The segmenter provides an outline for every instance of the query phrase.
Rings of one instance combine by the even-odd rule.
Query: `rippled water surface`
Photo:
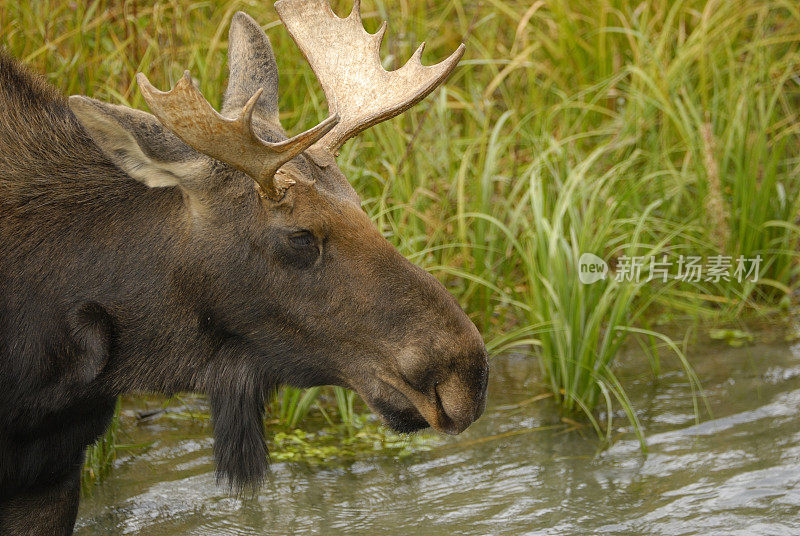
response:
[[[323,467],[291,463],[273,463],[271,478],[256,497],[237,500],[215,485],[208,428],[187,422],[157,420],[128,432],[137,441],[155,441],[149,448],[135,456],[122,452],[111,476],[82,502],[76,533],[80,535],[333,534],[397,535],[508,534],[584,535],[589,534],[682,534],[800,535],[800,346],[765,343],[738,349],[711,346],[692,352],[692,360],[706,390],[713,417],[694,423],[691,392],[681,374],[665,374],[656,384],[646,372],[622,376],[647,431],[650,454],[644,459],[633,437],[621,429],[614,446],[600,453],[591,429],[574,430],[560,423],[548,399],[524,403],[542,390],[533,360],[516,355],[494,360],[489,407],[481,420],[458,438],[443,439],[439,447],[402,459],[374,456]],[[628,355],[626,370],[637,368],[638,356]]]

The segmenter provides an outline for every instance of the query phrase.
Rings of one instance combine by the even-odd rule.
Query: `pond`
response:
[[[148,449],[133,453],[122,451],[111,475],[82,502],[75,533],[82,536],[128,534],[146,535],[343,534],[385,535],[520,534],[567,535],[606,534],[656,534],[663,535],[718,534],[800,535],[800,346],[778,341],[762,341],[737,349],[719,343],[693,349],[689,355],[704,386],[713,414],[695,423],[691,392],[681,373],[666,373],[655,383],[635,351],[626,353],[623,379],[646,429],[650,453],[644,458],[632,433],[621,428],[612,447],[600,451],[593,430],[564,424],[548,399],[530,400],[533,395],[543,392],[534,360],[517,354],[494,359],[489,406],[483,417],[461,436],[438,440],[431,450],[401,458],[376,455],[325,465],[273,462],[270,479],[255,497],[233,498],[215,484],[209,428],[187,421],[159,419],[137,426],[129,434],[137,441],[153,441]]]

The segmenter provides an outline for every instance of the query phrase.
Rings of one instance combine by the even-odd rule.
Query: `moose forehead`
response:
[[[282,165],[279,170],[297,182],[286,193],[292,219],[298,225],[302,222],[306,227],[319,228],[332,226],[354,228],[362,227],[365,223],[372,227],[361,206],[361,198],[338,166],[333,156],[328,152],[316,147],[310,147],[296,157]],[[260,116],[253,116],[253,130],[260,138],[273,143],[284,141],[287,137],[282,127]]]
[[[286,194],[280,206],[286,210],[269,210],[270,221],[283,227],[308,230],[324,238],[333,238],[338,235],[344,239],[342,246],[349,248],[348,244],[359,244],[361,248],[366,248],[368,243],[374,243],[382,247],[384,242],[378,230],[358,202],[331,191],[328,186],[329,182],[324,178],[314,181],[299,180]]]
[[[335,228],[342,232],[363,234],[364,230],[359,228],[366,226],[377,232],[367,215],[361,207],[360,198],[336,165],[320,166],[308,155],[304,154],[283,165],[281,170],[297,182],[287,193],[282,204],[288,207],[288,216],[295,225],[311,229]]]
[[[318,192],[338,203],[344,203],[357,207],[360,212],[361,198],[346,177],[341,171],[335,161],[329,154],[312,147],[307,150],[282,166],[278,171],[283,172],[300,183],[304,181],[310,182]],[[286,137],[279,135],[275,138],[278,142]],[[258,130],[266,135],[273,136],[274,131],[269,133]]]

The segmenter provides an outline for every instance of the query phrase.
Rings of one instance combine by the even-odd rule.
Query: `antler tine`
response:
[[[463,44],[447,59],[437,65],[423,66],[420,61],[424,42],[404,66],[389,73],[382,67],[379,54],[386,23],[374,34],[367,33],[361,22],[360,1],[356,0],[349,16],[344,19],[338,17],[332,10],[327,0],[278,0],[275,7],[286,28],[310,64],[322,86],[328,102],[330,113],[341,116],[341,122],[317,143],[335,154],[344,142],[366,128],[400,114],[424,98],[447,78],[463,55],[465,48]]]
[[[348,16],[348,18],[352,18],[360,24],[361,24],[360,7],[360,0],[354,0],[354,3],[351,12]]]
[[[336,115],[329,117],[311,129],[287,140],[273,143],[262,140],[253,130],[252,119],[254,110],[262,89],[258,90],[247,102],[237,117],[232,119],[220,115],[208,102],[192,82],[188,70],[171,91],[163,92],[153,87],[143,72],[137,75],[137,81],[144,97],[154,115],[170,130],[186,143],[198,151],[218,160],[225,162],[246,173],[257,182],[264,196],[278,201],[295,181],[276,173],[281,166],[318,141],[338,123],[339,119]]]

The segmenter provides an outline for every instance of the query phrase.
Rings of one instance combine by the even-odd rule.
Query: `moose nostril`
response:
[[[435,389],[437,406],[449,422],[447,428],[448,433],[457,434],[464,430],[482,414],[485,407],[486,393],[486,383],[484,379],[485,373],[467,374],[461,373],[454,373],[444,381],[437,384]]]

